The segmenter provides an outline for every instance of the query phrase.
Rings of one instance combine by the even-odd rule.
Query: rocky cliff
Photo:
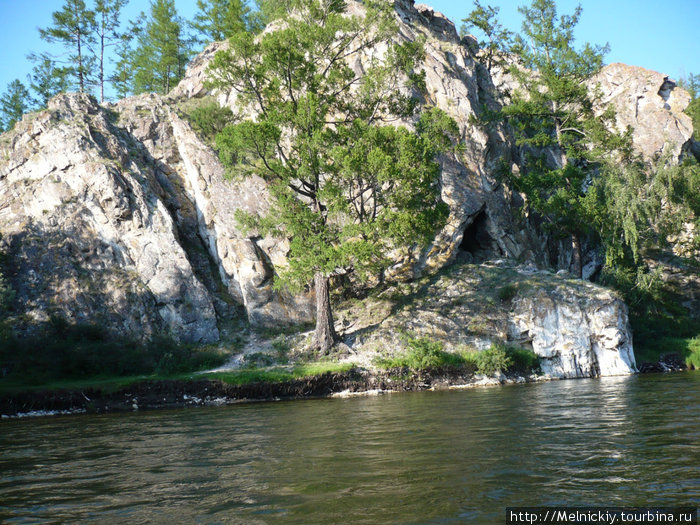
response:
[[[204,83],[208,61],[226,43],[215,43],[192,61],[186,77],[169,96],[140,95],[102,106],[87,95],[71,94],[56,96],[45,111],[26,116],[13,130],[0,137],[0,249],[8,254],[6,272],[17,292],[14,307],[17,330],[26,330],[56,314],[72,322],[96,322],[116,333],[146,338],[162,331],[186,342],[217,342],[222,322],[235,316],[239,305],[252,325],[294,324],[312,320],[312,291],[295,296],[272,289],[274,270],[285,263],[286,241],[242,234],[234,218],[236,209],[257,210],[267,207],[267,191],[262,180],[228,181],[214,151],[179,114],[178,108],[189,100],[214,94],[222,104],[236,104],[231,93],[208,93]],[[428,274],[457,260],[467,262],[502,257],[545,267],[555,264],[567,269],[566,253],[542,234],[516,220],[511,210],[520,198],[497,181],[496,168],[501,161],[516,162],[517,154],[505,131],[483,129],[473,121],[491,101],[489,90],[496,80],[477,62],[470,39],[460,39],[453,23],[430,8],[407,0],[394,2],[402,41],[425,37],[426,93],[423,102],[439,106],[459,123],[464,151],[442,159],[442,197],[451,210],[447,224],[414,265],[398,261],[391,275],[404,280]],[[552,370],[562,376],[607,374],[635,368],[628,357],[631,340],[623,307],[613,298],[591,303],[575,293],[575,302],[556,294],[521,301],[509,320],[507,338],[517,332],[552,363]],[[662,152],[677,157],[691,149],[692,127],[683,112],[689,96],[664,75],[615,63],[601,70],[598,83],[606,101],[615,105],[622,127],[633,126],[635,144],[644,155]],[[362,17],[362,5],[351,1],[349,10]],[[593,252],[587,260],[590,275],[598,262]]]

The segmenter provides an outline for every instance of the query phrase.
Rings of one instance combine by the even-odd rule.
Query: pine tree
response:
[[[57,66],[55,61],[46,53],[39,54],[41,55],[30,54],[28,58],[36,64],[28,76],[29,83],[30,87],[36,95],[32,100],[33,104],[40,108],[45,108],[50,98],[69,89],[70,85],[69,78],[71,72],[69,68]]]
[[[110,80],[116,91],[118,98],[123,98],[133,93],[134,89],[133,83],[134,59],[134,51],[132,48],[132,43],[138,36],[142,29],[137,22],[130,21],[128,30],[123,33],[115,49],[115,57],[112,59],[114,64],[114,70]]]
[[[104,103],[104,86],[106,81],[105,74],[105,51],[110,47],[119,45],[123,41],[119,31],[121,10],[128,0],[95,0],[95,25],[96,57],[98,66],[97,81],[100,91],[100,100]]]
[[[9,83],[5,92],[0,98],[0,131],[10,131],[14,126],[30,108],[29,104],[30,98],[30,93],[24,85],[18,78]]]
[[[451,147],[451,137],[459,136],[456,124],[438,109],[426,111],[415,121],[415,132],[401,126],[383,125],[386,120],[413,116],[416,102],[401,92],[403,87],[420,85],[422,78],[411,73],[423,50],[418,42],[402,46],[389,44],[384,58],[366,63],[364,73],[355,73],[349,63],[381,42],[388,43],[396,30],[388,2],[364,2],[368,12],[364,19],[344,14],[345,3],[334,0],[298,0],[280,28],[256,38],[249,33],[239,33],[230,39],[230,49],[217,54],[210,68],[214,87],[237,91],[240,106],[258,115],[226,127],[216,138],[220,156],[231,172],[244,176],[256,174],[266,179],[274,202],[265,216],[251,216],[239,213],[238,219],[262,233],[290,238],[289,265],[278,276],[278,285],[298,288],[314,281],[317,311],[315,345],[325,353],[334,344],[335,336],[329,291],[332,276],[351,272],[359,279],[375,274],[389,264],[386,254],[392,249],[423,245],[430,241],[446,219],[446,206],[440,201],[438,152]]]
[[[521,175],[510,177],[514,186],[526,195],[528,204],[546,220],[550,228],[561,236],[568,236],[571,240],[573,257],[572,266],[574,274],[581,276],[581,239],[589,227],[584,204],[586,182],[592,174],[596,161],[612,149],[623,147],[626,140],[607,131],[615,115],[610,111],[601,116],[593,116],[593,104],[586,82],[600,69],[607,47],[594,47],[586,43],[581,50],[575,49],[573,32],[581,14],[581,7],[577,8],[573,15],[557,17],[555,2],[551,0],[533,0],[531,7],[518,8],[524,16],[523,34],[516,37],[515,46],[522,64],[511,69],[520,86],[513,94],[512,103],[502,108],[502,114],[515,130],[516,142],[523,152],[524,168]]]
[[[189,45],[182,32],[183,21],[177,14],[175,7],[174,0],[153,0],[151,4],[151,13],[137,38],[137,46],[133,53],[132,59],[134,92],[139,93],[147,91],[153,91],[166,94],[183,78],[190,52]]]
[[[251,30],[254,23],[251,11],[244,0],[197,0],[198,12],[190,26],[205,37],[202,43],[225,40],[239,32]]]
[[[478,0],[474,1],[475,8],[468,17],[462,20],[461,34],[466,35],[470,30],[474,28],[480,31],[486,39],[478,42],[479,48],[483,50],[483,55],[481,58],[486,68],[490,71],[495,63],[501,64],[504,62],[501,57],[505,55],[509,50],[512,42],[513,34],[508,30],[504,28],[497,18],[500,8],[488,5],[484,8]]]
[[[41,38],[50,43],[60,43],[68,52],[68,56],[62,59],[63,63],[69,64],[68,68],[76,80],[77,86],[80,92],[87,92],[89,85],[94,61],[89,52],[89,48],[94,42],[95,12],[87,9],[84,0],[66,0],[62,10],[52,13],[53,26],[39,30]]]

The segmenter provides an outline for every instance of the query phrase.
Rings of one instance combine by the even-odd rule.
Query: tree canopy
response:
[[[333,345],[335,336],[329,298],[329,277],[350,272],[362,279],[383,269],[388,263],[386,255],[390,250],[427,243],[446,219],[446,206],[440,201],[438,153],[449,148],[458,131],[455,123],[435,107],[422,112],[411,129],[398,125],[397,119],[414,117],[417,102],[406,91],[420,86],[422,78],[412,71],[422,54],[421,42],[399,45],[390,43],[383,56],[372,56],[371,51],[379,42],[390,42],[396,31],[388,3],[366,2],[367,15],[363,18],[344,15],[345,2],[333,0],[300,0],[290,3],[282,26],[257,38],[247,32],[233,36],[228,50],[218,53],[210,67],[212,85],[237,91],[241,122],[226,127],[216,138],[221,158],[234,176],[259,175],[268,181],[273,200],[271,210],[263,216],[239,215],[241,222],[264,233],[290,238],[289,266],[278,275],[279,284],[298,288],[314,280],[317,302],[316,346],[325,351]],[[363,60],[363,68],[350,67],[354,60]]]

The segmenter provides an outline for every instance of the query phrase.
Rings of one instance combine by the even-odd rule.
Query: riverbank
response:
[[[0,414],[3,418],[33,415],[48,415],[74,413],[98,413],[223,405],[247,402],[347,396],[409,391],[453,389],[551,380],[549,376],[537,375],[501,374],[497,376],[486,376],[459,369],[411,371],[404,369],[394,369],[378,372],[355,367],[342,372],[327,372],[314,376],[276,381],[258,381],[241,384],[232,384],[224,379],[206,378],[142,380],[117,389],[109,388],[89,387],[78,389],[61,389],[8,392],[0,396]]]

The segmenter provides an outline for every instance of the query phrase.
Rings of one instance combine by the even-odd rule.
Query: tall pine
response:
[[[105,51],[110,47],[119,45],[122,41],[122,37],[119,32],[121,10],[128,0],[95,0],[95,33],[96,47],[95,52],[97,63],[97,85],[99,86],[101,103],[105,100],[104,91],[105,83],[108,79],[105,75]]]
[[[183,78],[190,51],[188,41],[184,36],[182,19],[177,15],[174,0],[152,0],[150,14],[139,32],[137,39],[137,44],[132,56],[133,80],[133,90],[137,93],[152,91],[166,94]],[[147,18],[142,13],[142,19]]]
[[[49,27],[39,29],[41,38],[50,43],[59,43],[66,49],[67,55],[60,56],[60,61],[64,63],[74,78],[76,86],[80,92],[88,91],[94,60],[90,52],[90,47],[94,44],[95,12],[87,9],[84,0],[66,0],[62,10],[52,13],[53,24]]]
[[[528,205],[541,215],[554,233],[570,239],[573,257],[571,268],[578,277],[582,275],[581,240],[589,226],[584,203],[586,184],[603,152],[623,145],[623,139],[606,131],[606,124],[614,115],[595,116],[587,82],[601,67],[608,47],[596,47],[586,44],[579,50],[574,47],[574,30],[582,14],[579,6],[572,15],[558,16],[554,0],[533,0],[531,6],[518,8],[524,17],[521,35],[516,36],[515,48],[522,64],[511,69],[520,87],[514,91],[511,104],[504,107],[502,113],[514,130],[517,144],[523,153],[523,168],[520,174],[511,178],[515,187],[526,195]]]

